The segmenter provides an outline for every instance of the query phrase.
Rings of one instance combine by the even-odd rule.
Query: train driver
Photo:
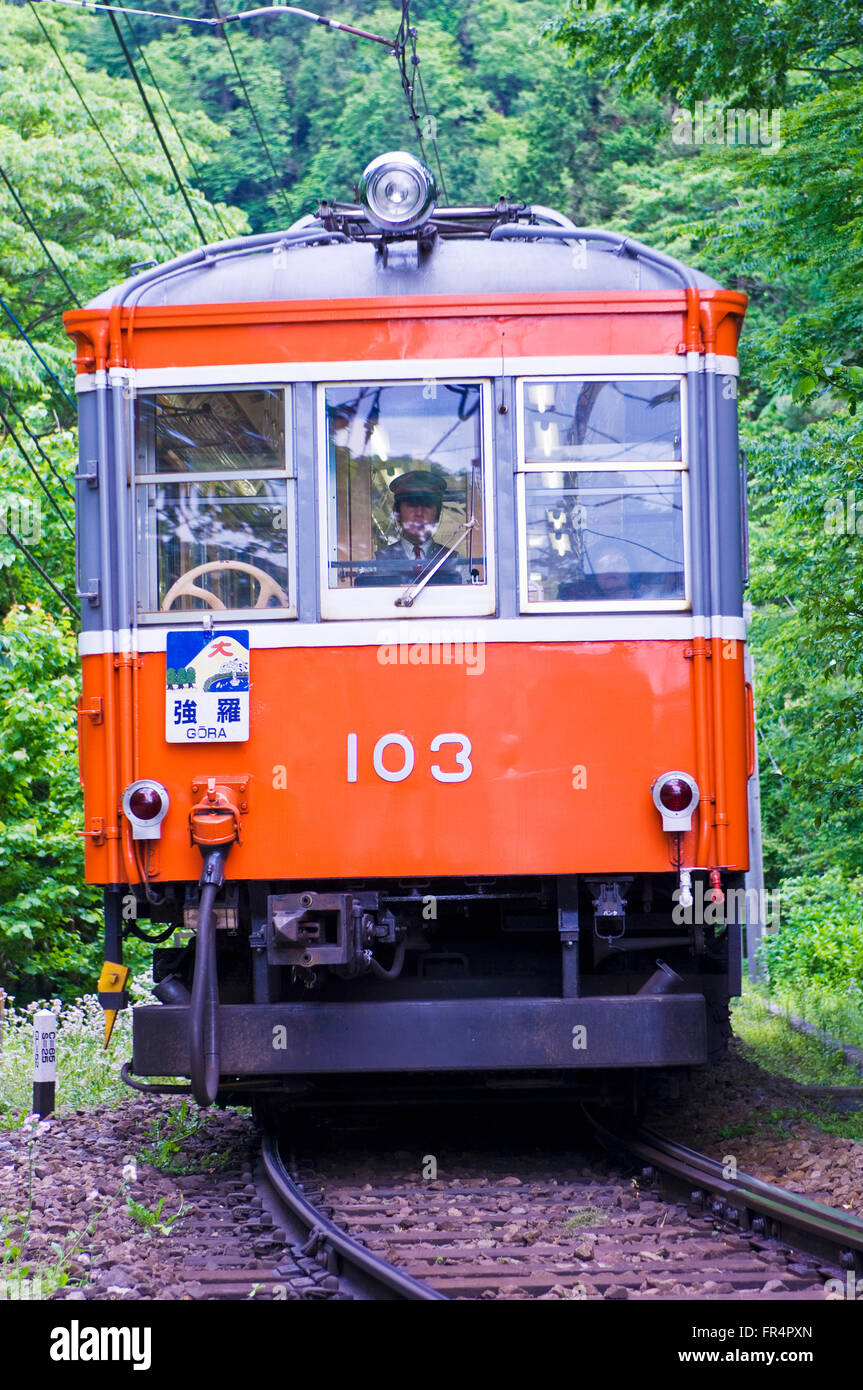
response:
[[[632,577],[627,559],[620,547],[606,547],[594,558],[593,569],[596,586],[600,597],[609,600],[619,600],[633,597]]]
[[[376,554],[374,568],[374,582],[396,585],[411,584],[426,571],[427,567],[447,550],[433,539],[439,526],[447,484],[446,476],[428,470],[412,470],[395,478],[389,485],[393,496],[393,519],[399,530],[399,536]],[[466,582],[466,560],[454,551],[431,578],[430,583],[459,584]]]

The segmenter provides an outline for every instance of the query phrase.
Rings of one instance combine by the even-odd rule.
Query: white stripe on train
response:
[[[693,617],[688,614],[587,614],[532,616],[509,619],[488,618],[406,619],[335,622],[259,621],[251,612],[246,616],[233,616],[220,620],[213,614],[213,628],[221,631],[248,630],[251,649],[376,646],[404,643],[503,643],[685,641],[708,636],[724,641],[746,641],[746,623],[743,617],[723,615]],[[134,634],[128,629],[86,631],[79,636],[79,652],[82,657],[113,651],[147,653],[165,651],[167,632],[195,629],[200,623],[200,615],[188,615],[189,622],[140,627]]]

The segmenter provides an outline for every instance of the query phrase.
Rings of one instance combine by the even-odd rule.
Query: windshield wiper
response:
[[[443,565],[455,550],[465,535],[478,526],[478,521],[474,516],[462,524],[454,539],[447,549],[414,581],[406,587],[399,597],[394,600],[395,606],[408,608],[412,606],[419,594]]]

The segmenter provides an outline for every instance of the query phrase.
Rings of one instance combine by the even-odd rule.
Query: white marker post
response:
[[[51,1011],[41,1010],[34,1015],[34,1051],[33,1112],[43,1118],[53,1113],[55,1105],[56,1059],[56,1041],[57,1023],[55,1015]]]

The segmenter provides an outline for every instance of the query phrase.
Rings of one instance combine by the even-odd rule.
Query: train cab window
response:
[[[682,456],[680,381],[676,379],[656,380],[562,380],[525,383],[523,401],[524,461],[539,466],[546,464],[612,461],[637,462],[679,462]]]
[[[485,434],[488,429],[482,383],[436,381],[415,383],[329,385],[321,388],[321,436],[326,449],[324,525],[322,539],[322,617],[426,615],[493,612],[484,468]]]
[[[295,615],[293,569],[294,495],[286,451],[285,391],[258,389],[155,393],[138,396],[136,414],[136,476],[138,500],[139,606],[142,612],[180,615],[211,610],[246,613],[249,609],[290,617]]]
[[[522,382],[519,397],[519,479],[521,608],[530,611],[565,611],[582,609],[681,608],[688,606],[685,560],[687,481],[679,378],[644,380],[555,380]]]

